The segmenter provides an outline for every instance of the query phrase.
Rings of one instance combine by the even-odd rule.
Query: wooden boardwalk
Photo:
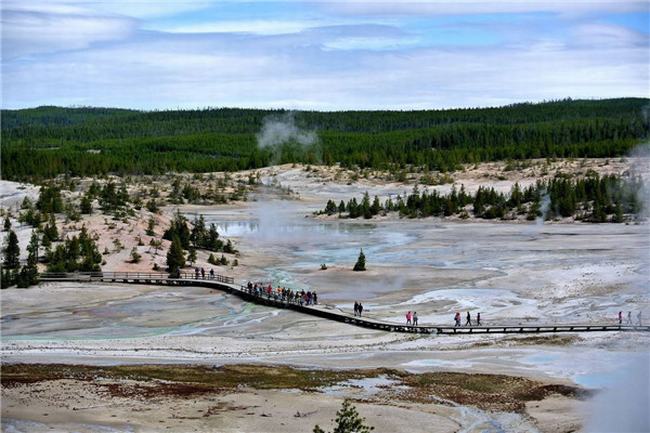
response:
[[[577,332],[609,332],[613,331],[642,332],[650,332],[650,326],[642,326],[611,324],[560,324],[546,325],[542,324],[524,325],[498,325],[459,327],[440,325],[429,325],[413,326],[382,321],[367,317],[356,317],[335,307],[323,304],[308,306],[254,294],[245,287],[235,284],[234,278],[220,275],[198,277],[192,273],[183,273],[177,278],[171,278],[165,273],[107,272],[94,272],[90,273],[42,273],[39,277],[42,282],[61,282],[66,281],[141,284],[154,285],[197,286],[215,289],[237,296],[246,301],[273,307],[288,309],[310,315],[366,328],[394,332],[424,334],[511,334]]]

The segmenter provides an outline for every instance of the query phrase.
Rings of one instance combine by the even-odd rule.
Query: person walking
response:
[[[638,326],[642,326],[642,313],[640,309],[637,315]]]
[[[469,311],[468,310],[466,317],[466,321],[465,326],[472,326],[471,319],[471,315]]]
[[[623,320],[623,315],[622,311],[619,311],[618,315],[618,319],[619,325],[621,325]]]
[[[412,324],[411,317],[411,311],[408,311],[406,314],[406,323],[407,325],[411,325]]]
[[[205,279],[205,270],[202,266],[201,271],[201,275],[202,279]]]
[[[360,302],[358,308],[359,317],[361,317],[363,310],[363,306]]]
[[[632,319],[632,312],[630,311],[628,311],[627,318],[627,323],[628,325],[632,325],[633,324]]]
[[[214,280],[214,270],[215,269],[211,268],[210,273],[210,279]],[[249,291],[251,287],[251,283],[249,281],[248,285]]]
[[[455,323],[455,327],[459,327],[461,324],[460,313],[458,312],[457,311],[454,317]]]
[[[418,319],[417,312],[413,312],[412,319],[413,326],[418,326]]]
[[[481,326],[481,316],[480,312],[478,312],[476,318],[476,326]]]
[[[359,306],[358,302],[356,301],[355,300],[354,307],[354,316],[356,317],[358,312]]]

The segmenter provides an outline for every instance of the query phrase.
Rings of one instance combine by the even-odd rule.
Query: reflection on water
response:
[[[316,222],[309,220],[302,223],[298,223],[291,221],[280,221],[272,227],[274,234],[294,235],[303,233],[338,234],[348,234],[357,231],[375,228],[375,224],[356,224],[352,225],[336,222]],[[216,227],[219,234],[225,237],[254,237],[263,233],[265,226],[257,220],[227,221],[221,220],[211,220],[207,219],[208,224],[213,223]]]

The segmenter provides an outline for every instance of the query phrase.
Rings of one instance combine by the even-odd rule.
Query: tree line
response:
[[[528,220],[534,220],[538,218],[550,219],[571,217],[581,221],[598,223],[609,222],[619,223],[638,218],[643,210],[643,203],[639,198],[644,186],[640,177],[625,177],[614,175],[600,176],[593,172],[582,178],[573,178],[561,174],[547,180],[540,180],[524,188],[515,182],[508,194],[496,191],[493,187],[480,186],[474,194],[466,192],[463,185],[459,190],[454,186],[449,194],[442,194],[435,190],[420,190],[416,184],[410,194],[399,195],[382,201],[376,196],[372,200],[367,191],[360,200],[352,198],[346,202],[342,200],[338,203],[330,199],[323,210],[316,213],[328,215],[337,215],[341,218],[372,218],[377,215],[385,215],[391,212],[397,212],[401,217],[416,218],[457,216],[463,218],[474,217],[484,219],[495,219],[510,220],[524,217]]]
[[[3,120],[1,134],[3,145],[2,171],[8,180],[46,179],[61,174],[84,176],[112,174],[157,174],[173,171],[201,172],[242,170],[261,167],[276,163],[320,163],[383,169],[412,166],[435,170],[452,170],[460,164],[496,160],[553,157],[612,157],[624,154],[649,136],[650,126],[646,113],[650,100],[641,98],[622,98],[605,100],[566,100],[535,104],[520,104],[496,108],[445,110],[395,111],[295,112],[295,122],[300,128],[316,131],[319,141],[307,146],[291,141],[273,147],[259,148],[255,139],[266,117],[286,113],[282,110],[215,109],[148,112],[99,108],[74,108],[42,107],[24,110],[2,110]]]

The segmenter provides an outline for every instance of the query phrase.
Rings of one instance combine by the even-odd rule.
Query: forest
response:
[[[611,157],[623,155],[650,136],[649,98],[620,98],[603,100],[563,100],[532,104],[526,103],[494,108],[405,111],[352,111],[330,112],[300,111],[291,113],[297,127],[317,134],[316,143],[304,145],[293,140],[273,146],[259,147],[256,138],[266,119],[287,115],[288,111],[230,108],[165,111],[140,111],[120,109],[42,107],[18,110],[2,110],[2,172],[5,179],[40,181],[64,174],[75,176],[93,176],[109,174],[157,174],[169,172],[195,172],[232,171],[261,167],[276,163],[340,164],[345,167],[388,169],[410,167],[444,171],[453,170],[463,163],[512,159],[567,157]]]
[[[316,214],[334,215],[338,214],[339,218],[361,218],[370,219],[377,215],[385,215],[391,212],[398,212],[400,217],[416,218],[457,216],[464,219],[469,218],[512,220],[522,217],[528,220],[542,219],[547,220],[570,217],[580,221],[598,223],[611,222],[620,223],[636,219],[641,213],[643,205],[639,197],[644,186],[640,177],[623,177],[615,175],[600,176],[594,172],[583,178],[572,178],[566,175],[559,174],[549,180],[540,180],[524,188],[515,183],[508,194],[497,192],[494,188],[480,186],[474,195],[467,193],[462,185],[459,191],[454,186],[449,194],[441,194],[435,190],[431,191],[426,190],[420,191],[416,185],[411,193],[389,198],[382,203],[376,195],[372,201],[367,192],[360,200],[353,198],[346,202],[342,201],[338,204],[329,199],[325,208]]]

